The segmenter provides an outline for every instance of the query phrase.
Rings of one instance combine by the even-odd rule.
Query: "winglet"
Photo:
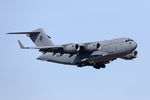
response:
[[[25,49],[25,48],[22,43],[18,40],[18,41],[20,48]]]

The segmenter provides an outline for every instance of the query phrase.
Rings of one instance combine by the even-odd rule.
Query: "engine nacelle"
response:
[[[100,47],[100,43],[94,42],[96,43],[91,43],[87,45],[84,46],[85,50],[90,52],[99,50],[101,46]]]
[[[137,51],[133,51],[133,52],[121,58],[127,60],[131,60],[137,57],[138,53]]]
[[[69,45],[65,45],[64,48],[64,52],[69,53],[76,53],[80,50],[80,46],[77,44],[67,44]]]

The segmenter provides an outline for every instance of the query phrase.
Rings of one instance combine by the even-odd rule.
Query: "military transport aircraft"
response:
[[[111,40],[100,41],[96,42],[82,43],[72,43],[60,45],[53,45],[55,44],[51,41],[51,37],[46,34],[45,33],[42,28],[40,28],[30,32],[20,32],[6,33],[9,34],[25,34],[33,41],[36,46],[34,47],[24,47],[20,41],[18,39],[18,42],[20,46],[20,48],[25,49],[38,49],[42,54],[41,56],[37,58],[39,60],[53,62],[63,64],[73,65],[77,65],[78,67],[91,66],[92,66],[97,69],[104,68],[105,68],[105,64],[107,64],[114,60],[118,58],[121,58],[127,60],[131,60],[137,57],[138,52],[135,50],[137,47],[137,45],[135,41],[129,38],[119,38]]]

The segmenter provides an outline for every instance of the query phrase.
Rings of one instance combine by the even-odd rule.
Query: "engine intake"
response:
[[[131,60],[135,58],[137,58],[138,52],[137,51],[133,51],[133,52],[123,57],[122,58],[126,60]]]
[[[79,51],[80,50],[80,46],[77,44],[67,44],[69,45],[65,45],[64,48],[64,52],[69,53],[75,53]]]
[[[94,42],[96,43],[91,43],[85,46],[84,47],[86,51],[90,51],[90,52],[99,50],[101,46],[100,47],[100,43]]]

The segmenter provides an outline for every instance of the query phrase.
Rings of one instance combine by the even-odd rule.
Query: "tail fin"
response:
[[[10,33],[7,34],[25,34],[30,37],[30,38],[34,43],[36,46],[53,46],[54,45],[52,41],[51,42],[51,37],[50,37],[46,34],[45,33],[43,29],[41,28],[39,28],[31,32],[24,32]]]
[[[45,33],[43,29],[41,28],[35,30],[32,32],[40,32],[36,34],[29,34],[29,36],[33,42],[34,42],[36,46],[50,46],[54,45],[52,41],[50,39],[52,38],[50,37],[46,34]]]

